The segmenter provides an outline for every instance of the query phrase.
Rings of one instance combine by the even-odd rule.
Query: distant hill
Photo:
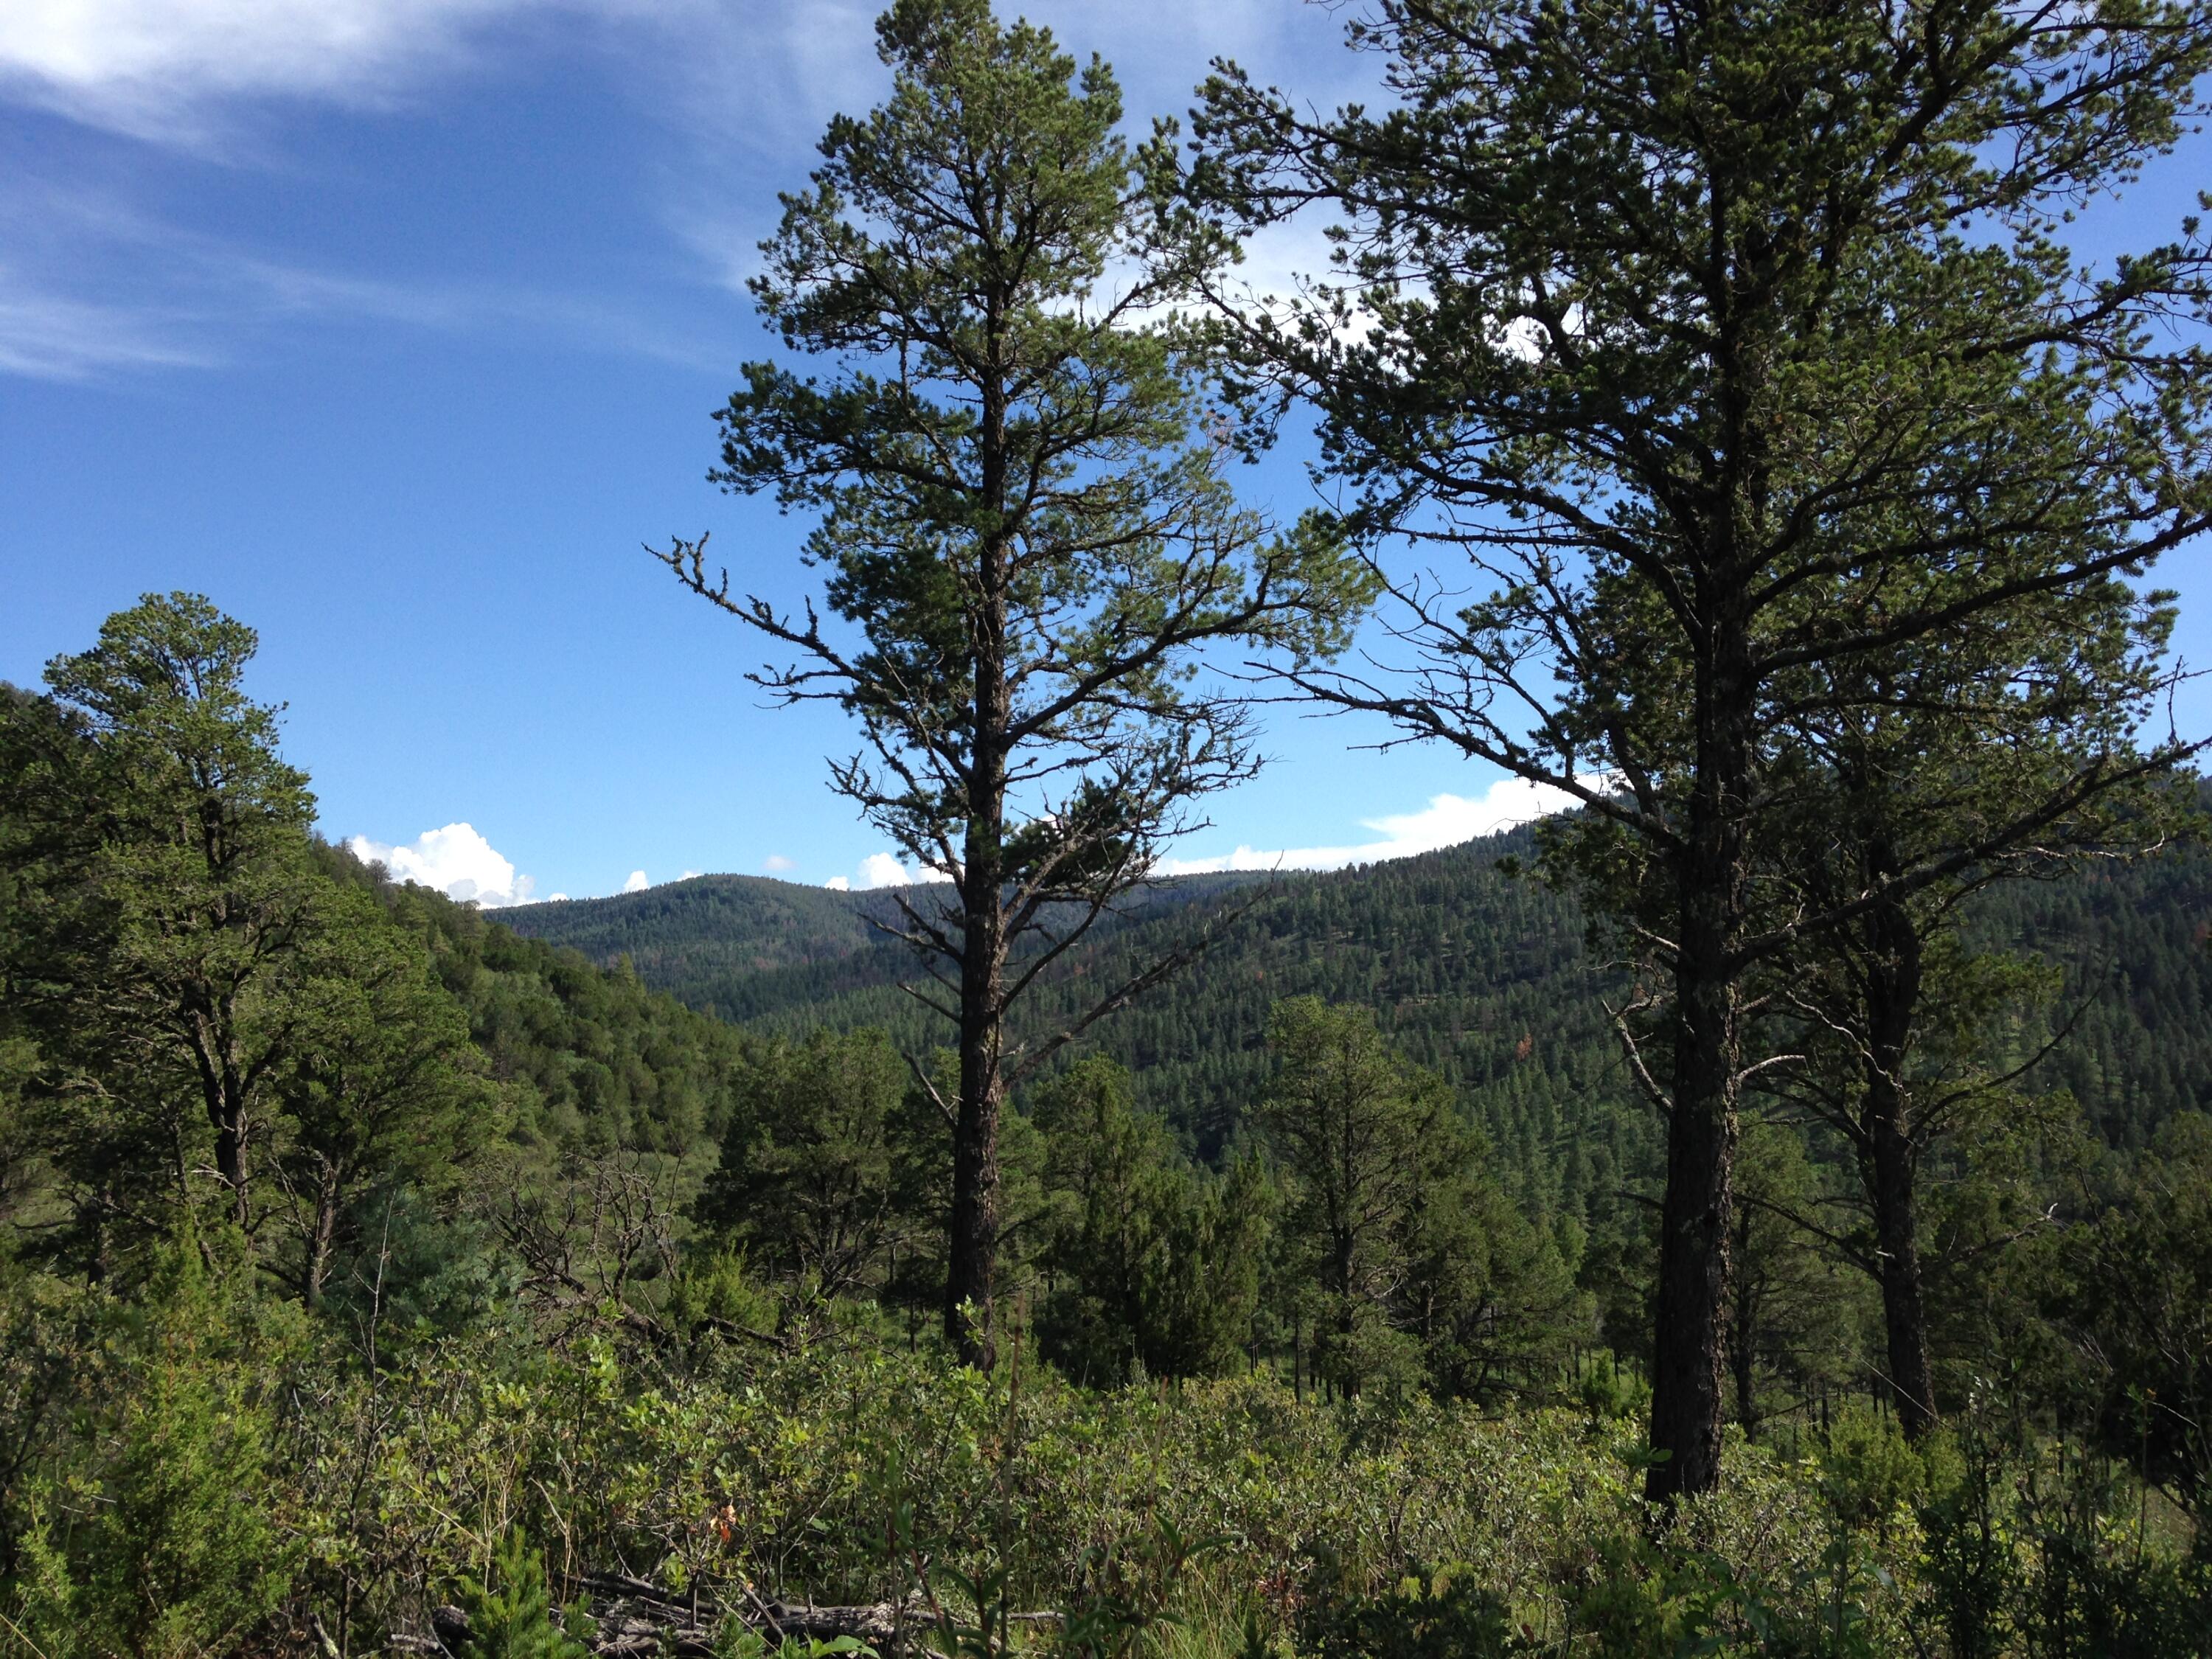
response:
[[[1262,1033],[1271,1004],[1304,992],[1372,1006],[1404,1049],[1451,1077],[1528,1199],[1547,1205],[1648,1176],[1658,1140],[1650,1115],[1631,1098],[1602,1005],[1610,975],[1586,954],[1578,912],[1534,880],[1500,874],[1498,860],[1532,850],[1523,830],[1418,857],[1343,871],[1164,882],[1095,933],[1026,1011],[1024,1030],[1042,1030],[1098,988],[1209,926],[1219,937],[1185,975],[1096,1029],[1095,1045],[1135,1071],[1144,1096],[1210,1156],[1233,1139],[1244,1107],[1265,1084]],[[2029,948],[2063,963],[2089,1006],[2068,1048],[2043,1068],[2042,1087],[2070,1089],[2109,1141],[2134,1146],[2174,1109],[2212,1109],[2212,860],[2194,850],[2008,889],[1984,908],[1978,926],[1988,942]],[[576,948],[604,965],[628,955],[642,981],[702,1011],[764,1032],[876,1024],[915,1048],[945,1040],[943,1024],[896,988],[915,971],[912,957],[868,925],[890,911],[886,892],[842,893],[752,877],[706,876],[620,897],[520,907],[498,916],[518,933]]]
[[[565,945],[605,964],[627,955],[642,979],[723,1018],[748,1023],[817,999],[779,984],[778,976],[796,972],[805,981],[813,971],[882,954],[881,969],[859,969],[865,976],[890,983],[908,960],[873,923],[896,921],[896,900],[888,890],[848,892],[752,876],[718,874],[694,877],[637,892],[592,900],[550,902],[502,910],[497,916],[520,933]],[[1134,896],[1108,929],[1204,901],[1265,878],[1240,873],[1164,881]],[[824,982],[839,983],[845,975],[830,971]]]
[[[490,914],[417,885],[393,884],[342,848],[323,845],[318,852],[328,874],[370,890],[394,919],[422,936],[441,981],[463,1009],[489,1075],[506,1091],[518,1139],[556,1146],[615,1144],[694,1158],[719,1141],[742,1085],[754,1042],[740,1030],[706,1015],[629,971],[602,966],[582,952],[515,933]]]
[[[1185,975],[1095,1029],[1095,1047],[1130,1066],[1146,1097],[1209,1157],[1228,1144],[1267,1074],[1262,1040],[1268,1008],[1281,997],[1308,993],[1372,1006],[1407,1052],[1449,1074],[1531,1199],[1574,1200],[1577,1188],[1613,1188],[1646,1167],[1657,1141],[1646,1115],[1632,1110],[1574,908],[1533,881],[1508,879],[1495,868],[1500,857],[1532,850],[1525,832],[1428,855],[1337,872],[1189,878],[1157,884],[1101,927],[1025,1009],[1024,1032],[1048,1029],[1088,994],[1210,927],[1218,937]],[[578,949],[604,964],[627,954],[641,979],[701,1010],[763,1031],[880,1024],[915,1048],[945,1041],[945,1024],[897,988],[915,973],[912,956],[870,927],[868,917],[890,915],[889,894],[833,892],[752,877],[701,877],[631,896],[517,908],[499,914],[517,932]]]
[[[840,959],[868,949],[873,941],[866,919],[872,895],[845,893],[758,877],[710,874],[605,899],[560,901],[503,910],[496,918],[521,933],[567,945],[605,964],[626,954],[647,981],[678,993],[695,1006],[719,1012],[703,987],[740,985],[777,969]]]

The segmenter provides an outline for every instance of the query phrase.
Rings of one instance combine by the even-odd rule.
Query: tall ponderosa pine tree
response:
[[[310,937],[302,943],[288,1040],[274,1075],[282,1115],[271,1134],[267,1164],[280,1197],[269,1204],[290,1245],[269,1264],[311,1308],[322,1301],[334,1262],[360,1227],[362,1202],[378,1190],[404,1183],[429,1193],[450,1188],[501,1124],[499,1097],[472,1042],[465,1011],[439,982],[421,939],[392,920],[368,891],[318,881]]]
[[[1310,398],[1360,531],[1419,534],[1466,550],[1484,592],[1406,587],[1403,630],[1424,654],[1405,680],[1301,675],[1305,689],[1562,791],[1620,831],[1668,896],[1641,940],[1659,968],[1665,1014],[1650,1072],[1668,1136],[1654,1353],[1652,1497],[1705,1490],[1718,1480],[1733,1146],[1748,1066],[1747,976],[1792,943],[2065,815],[2069,792],[2021,799],[1976,843],[1905,864],[1835,909],[1763,914],[1754,872],[1795,803],[1771,775],[1799,687],[1825,667],[1944,648],[2027,594],[2062,595],[2140,568],[2212,523],[2206,359],[2188,332],[2207,313],[2207,252],[2195,229],[2100,276],[2081,271],[2059,239],[2069,208],[2122,185],[2174,138],[2212,48],[2212,19],[2200,3],[1669,4],[1659,0],[1383,0],[1353,39],[1387,55],[1391,107],[1312,118],[1228,68],[1206,88],[1196,195],[1239,226],[1277,221],[1321,203],[1343,222],[1340,277],[1272,312],[1216,290],[1255,393]]]
[[[114,1230],[162,1232],[210,1175],[234,1222],[252,1226],[254,1146],[274,1116],[276,1077],[299,1014],[296,968],[318,888],[308,851],[313,806],[304,775],[282,762],[275,745],[276,710],[250,701],[240,683],[256,635],[197,595],[148,596],[106,621],[93,649],[49,664],[52,703],[10,714],[7,860],[20,886],[11,944],[13,988],[45,1056],[37,1091],[76,1197],[83,1245],[97,1265]]]
[[[866,117],[833,121],[810,190],[788,197],[753,293],[788,348],[836,365],[827,383],[769,363],[753,364],[724,414],[722,483],[820,515],[805,555],[827,570],[826,608],[849,628],[784,613],[709,574],[700,544],[679,542],[663,556],[687,585],[796,653],[797,665],[759,678],[785,698],[835,700],[859,720],[867,750],[833,770],[835,783],[915,866],[951,884],[903,895],[902,934],[927,961],[935,985],[915,991],[957,1029],[946,1319],[963,1354],[988,1364],[997,1226],[995,1149],[1002,1098],[1061,1042],[1164,977],[1173,960],[1154,963],[1103,993],[1060,1031],[1018,1045],[1006,1028],[1014,1002],[1119,895],[1146,878],[1160,842],[1191,823],[1195,799],[1249,776],[1259,763],[1239,704],[1193,684],[1201,653],[1217,641],[1307,658],[1338,645],[1366,579],[1330,542],[1304,533],[1279,538],[1235,502],[1168,318],[1204,258],[1208,239],[1163,236],[1145,187],[1145,158],[1120,138],[1121,95],[1102,63],[1079,69],[1041,28],[999,25],[986,0],[902,0],[878,23],[879,53],[896,75],[890,99]]]
[[[437,981],[424,944],[359,888],[334,882],[318,865],[306,778],[276,752],[276,710],[249,700],[241,684],[256,636],[196,595],[150,596],[107,620],[94,648],[50,665],[51,698],[10,699],[0,715],[0,962],[14,1026],[36,1049],[0,1028],[0,1071],[24,1145],[45,1156],[75,1222],[46,1236],[44,1250],[99,1274],[198,1215],[202,1238],[211,1206],[258,1246],[258,1262],[313,1305],[370,1190],[402,1176],[441,1186],[497,1121],[462,1009]]]
[[[1316,1288],[1314,1374],[1350,1394],[1377,1376],[1418,1375],[1419,1352],[1405,1291],[1419,1274],[1431,1211],[1460,1196],[1453,1190],[1466,1180],[1473,1152],[1441,1076],[1410,1064],[1384,1044],[1370,1009],[1330,1006],[1314,996],[1279,1003],[1270,1021],[1269,1044],[1279,1061],[1276,1078],[1255,1113],[1267,1145],[1290,1178],[1283,1227],[1308,1258],[1310,1279]]]
[[[1978,1115],[2013,1109],[2009,1087],[2040,1053],[2015,1041],[2025,965],[1968,955],[1963,943],[1966,902],[1996,881],[2052,876],[2070,860],[2140,853],[2172,833],[2195,794],[2175,774],[2197,746],[2174,740],[2138,744],[2176,673],[2163,662],[2173,614],[2166,600],[2110,578],[1991,605],[1971,629],[1948,629],[1926,650],[1893,650],[1813,665],[1787,698],[1781,733],[1803,768],[1793,779],[1777,775],[1775,794],[1795,804],[1765,844],[1759,876],[1765,902],[1781,915],[1845,915],[1842,925],[1804,933],[1765,968],[1760,1000],[1775,1029],[1766,1047],[1798,1057],[1761,1073],[1761,1086],[1837,1132],[1856,1163],[1869,1236],[1848,1251],[1882,1291],[1887,1380],[1902,1425],[1916,1438],[1935,1421],[1937,1405],[1918,1238],[1919,1168],[1953,1132]],[[2034,573],[2049,550],[1998,542],[1984,552],[1985,570]],[[2027,836],[2008,833],[2029,805],[2056,806]],[[1898,879],[1912,870],[1936,873],[1913,891]]]

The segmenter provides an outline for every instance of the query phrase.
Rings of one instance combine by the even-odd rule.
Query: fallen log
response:
[[[683,1659],[711,1659],[719,1636],[732,1614],[775,1647],[788,1637],[812,1642],[853,1637],[886,1659],[898,1655],[905,1630],[925,1620],[919,1601],[854,1605],[796,1604],[747,1595],[744,1604],[726,1604],[707,1594],[680,1593],[620,1574],[589,1573],[579,1579],[583,1607],[592,1622],[587,1644],[598,1659],[636,1659],[671,1653]],[[402,1636],[393,1644],[414,1651],[462,1655],[471,1635],[467,1613],[457,1606],[441,1606],[430,1613],[434,1639]]]

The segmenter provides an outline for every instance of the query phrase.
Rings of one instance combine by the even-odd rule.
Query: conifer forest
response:
[[[820,779],[921,881],[856,892],[713,874],[614,896],[479,909],[329,842],[252,622],[192,592],[150,592],[0,697],[0,1653],[27,1658],[1483,1659],[1489,1656],[2212,1656],[2212,800],[2160,571],[2212,547],[2212,240],[2194,216],[2099,264],[2069,240],[2076,210],[2129,189],[2212,102],[2212,4],[2185,0],[1373,0],[1303,16],[1373,59],[1382,94],[1334,109],[1215,61],[1176,119],[1128,109],[1109,64],[984,0],[896,0],[877,21],[873,106],[832,121],[759,252],[750,296],[775,343],[696,436],[716,484],[788,512],[789,547],[649,541],[633,579],[714,619],[756,720],[821,701],[846,735]],[[1176,842],[1267,763],[1267,721],[1285,708],[1336,717],[1349,740],[1425,745],[1543,791],[1560,811],[1446,850],[1340,870],[1166,874]],[[1251,279],[1247,249],[1293,222],[1329,228],[1319,270],[1284,292]],[[1276,517],[1238,465],[1312,434],[1310,507]],[[805,573],[798,608],[757,594],[764,560]]]

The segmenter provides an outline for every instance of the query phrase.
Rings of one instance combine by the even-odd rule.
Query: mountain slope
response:
[[[1413,859],[1343,872],[1176,881],[1146,890],[1125,915],[1106,921],[1023,1008],[1018,1036],[1054,1030],[1099,991],[1207,928],[1217,936],[1205,955],[1180,977],[1093,1030],[1093,1044],[1135,1072],[1143,1096],[1211,1156],[1228,1143],[1267,1075],[1263,1042],[1267,1011],[1279,998],[1306,993],[1370,1006],[1407,1052],[1451,1076],[1507,1164],[1544,1200],[1589,1181],[1615,1186],[1654,1145],[1643,1115],[1632,1112],[1574,909],[1534,882],[1501,876],[1498,859],[1531,849],[1525,832]],[[891,903],[886,893],[839,894],[747,878],[702,878],[623,897],[525,907],[500,915],[516,932],[580,949],[605,963],[627,952],[642,979],[702,1010],[766,1032],[878,1024],[915,1049],[945,1041],[945,1024],[897,988],[915,975],[912,956],[867,926]]]
[[[1218,936],[1206,955],[1176,980],[1094,1030],[1093,1045],[1132,1067],[1144,1097],[1210,1156],[1234,1139],[1243,1109],[1265,1085],[1264,1028],[1274,1000],[1302,993],[1370,1006],[1407,1053],[1450,1076],[1527,1198],[1546,1205],[1650,1174],[1656,1125],[1630,1094],[1602,1003],[1609,975],[1587,956],[1576,908],[1534,881],[1500,874],[1498,859],[1531,850],[1526,830],[1427,855],[1340,872],[1163,884],[1085,942],[1024,1008],[1018,1036],[1052,1029],[1099,989],[1210,926]],[[1985,902],[1977,927],[1987,945],[2029,950],[2062,964],[2083,1013],[2069,1043],[2041,1070],[2040,1087],[2069,1089],[2112,1145],[2137,1146],[2172,1111],[2212,1107],[2212,858],[2194,849],[2002,890]],[[623,897],[527,907],[501,914],[518,933],[574,946],[605,964],[627,953],[644,981],[703,1011],[763,1031],[879,1024],[915,1049],[945,1041],[944,1024],[896,988],[915,973],[912,957],[869,927],[868,916],[890,914],[887,893],[840,894],[747,877],[708,877]]]

